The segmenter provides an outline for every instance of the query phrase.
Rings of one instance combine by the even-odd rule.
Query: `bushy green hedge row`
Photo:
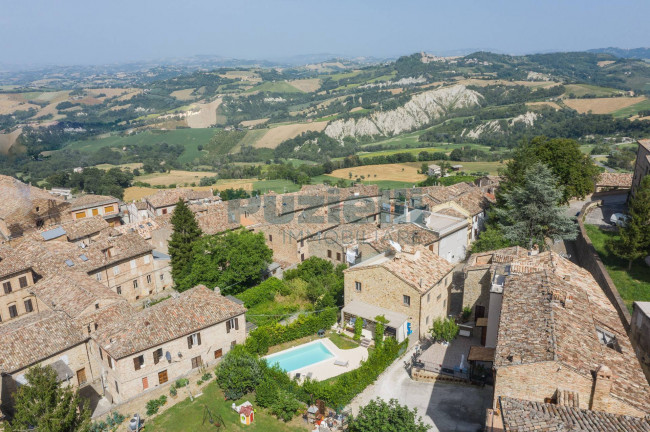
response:
[[[259,354],[265,354],[271,346],[297,339],[317,333],[321,329],[329,329],[337,320],[337,308],[333,307],[316,314],[305,314],[301,315],[291,324],[284,326],[276,323],[271,325],[259,327],[251,332],[247,338],[245,347],[249,352]]]
[[[309,394],[315,399],[321,399],[326,401],[328,406],[335,408],[341,408],[350,403],[352,399],[369,385],[374,382],[377,378],[398,356],[401,350],[407,346],[408,339],[400,344],[393,338],[387,338],[381,347],[375,350],[369,357],[360,367],[337,377],[331,381],[317,382],[319,381],[306,380],[302,387],[304,394]]]
[[[250,308],[263,302],[274,300],[275,296],[278,292],[283,295],[288,294],[286,284],[282,281],[274,277],[272,277],[264,281],[260,284],[254,287],[250,288],[239,294],[236,297],[243,301],[246,307]]]

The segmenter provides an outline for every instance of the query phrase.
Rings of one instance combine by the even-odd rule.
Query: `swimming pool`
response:
[[[334,354],[320,341],[315,341],[265,357],[269,365],[277,364],[286,371],[290,372],[334,357]]]

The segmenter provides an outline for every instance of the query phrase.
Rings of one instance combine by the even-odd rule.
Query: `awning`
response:
[[[388,321],[387,325],[396,329],[400,328],[408,319],[406,315],[360,301],[353,301],[346,304],[342,310],[342,312],[357,316],[367,320],[375,322],[376,321],[375,316],[383,315]]]
[[[468,357],[468,361],[494,362],[495,354],[495,348],[489,348],[481,346],[471,346]]]

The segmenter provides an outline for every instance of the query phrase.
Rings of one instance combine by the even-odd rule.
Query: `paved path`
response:
[[[493,388],[489,386],[482,388],[477,387],[445,383],[424,383],[411,380],[403,365],[405,358],[410,358],[410,352],[402,358],[389,367],[377,382],[367,388],[352,401],[351,408],[354,414],[358,413],[359,407],[364,405],[374,398],[379,397],[385,400],[396,398],[400,404],[409,406],[411,409],[416,408],[424,423],[432,426],[431,432],[475,432],[482,429],[484,423],[486,410],[491,404]]]

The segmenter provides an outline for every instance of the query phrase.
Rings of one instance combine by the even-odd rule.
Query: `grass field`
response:
[[[579,99],[564,99],[564,104],[580,113],[586,113],[590,111],[594,114],[607,114],[615,112],[643,102],[647,102],[647,99],[643,95],[638,97],[621,97],[601,98]]]
[[[233,401],[226,401],[215,380],[203,388],[201,396],[192,401],[188,398],[175,405],[156,417],[151,421],[146,423],[147,432],[191,432],[216,431],[215,426],[205,417],[208,410],[213,417],[219,416],[224,420],[225,430],[231,431],[270,432],[282,432],[305,431],[300,416],[287,423],[278,420],[256,405],[255,421],[249,425],[242,425],[239,420],[239,416],[231,407]],[[255,404],[255,395],[248,395],[235,403],[240,404],[247,400]]]
[[[417,172],[418,168],[414,167],[409,164],[401,164],[371,165],[361,166],[336,170],[331,173],[332,177],[342,178],[348,180],[362,180],[377,181],[394,181],[411,183],[425,180],[426,176]]]
[[[618,291],[629,310],[632,312],[632,306],[634,301],[650,301],[650,268],[640,259],[634,262],[631,271],[627,272],[627,261],[619,258],[613,255],[606,246],[606,241],[611,238],[618,238],[617,232],[605,231],[594,225],[584,225],[587,233],[613,281],[616,286]]]
[[[611,88],[601,87],[593,85],[583,84],[569,84],[564,86],[566,87],[565,95],[573,94],[574,96],[578,97],[590,94],[597,96],[608,96],[614,94],[622,93],[622,91],[617,89]]]
[[[204,129],[181,129],[165,131],[151,130],[128,136],[120,136],[116,135],[105,138],[90,140],[78,141],[68,144],[65,148],[82,151],[92,152],[102,147],[108,147],[121,148],[125,146],[151,144],[158,144],[164,142],[171,144],[180,144],[184,146],[185,150],[178,159],[182,162],[189,162],[200,156],[198,145],[206,145],[215,133],[214,129],[206,128]]]
[[[119,165],[107,164],[101,164],[94,166],[97,168],[107,170],[114,168],[119,168],[123,170],[132,170],[141,168],[143,165],[143,163],[139,163],[138,162],[134,163],[128,163]]]
[[[507,161],[501,163],[497,161],[493,162],[462,162],[448,161],[453,165],[459,164],[464,167],[460,170],[465,173],[478,172],[487,172],[492,175],[497,175],[499,169],[505,169]],[[424,162],[410,162],[405,164],[413,167],[418,169],[422,166],[420,165]],[[430,164],[436,164],[436,161],[429,162],[425,162],[423,163]]]
[[[635,104],[618,110],[613,113],[614,117],[619,117],[619,118],[637,115],[638,112],[642,110],[650,110],[650,100],[647,99]]]
[[[302,79],[289,81],[289,84],[294,87],[303,92],[313,92],[317,91],[320,87],[321,83],[320,79],[313,78],[311,79]]]
[[[273,82],[267,81],[253,87],[245,91],[244,93],[260,92],[283,93],[300,93],[304,91],[294,86],[287,82],[283,81]]]

